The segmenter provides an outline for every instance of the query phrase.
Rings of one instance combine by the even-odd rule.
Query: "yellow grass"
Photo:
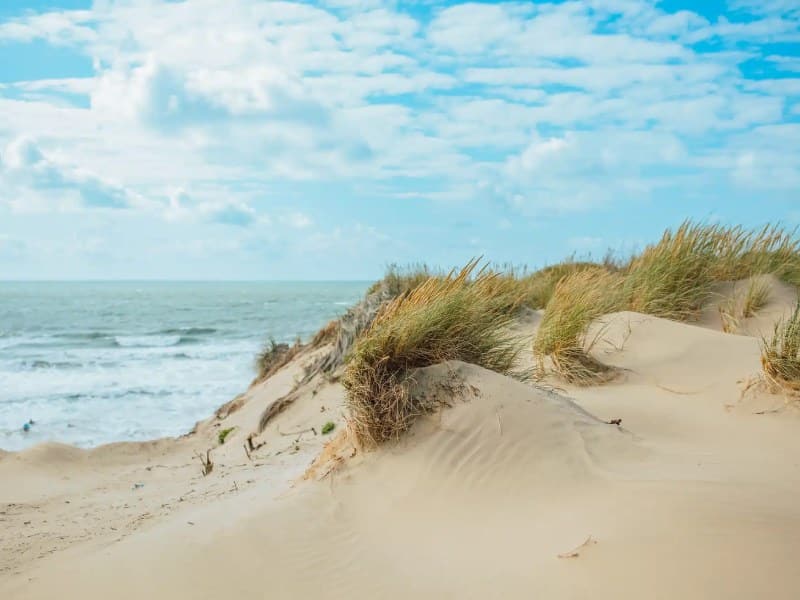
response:
[[[659,242],[646,248],[641,255],[633,259],[627,270],[624,287],[629,306],[634,311],[677,320],[686,320],[696,316],[710,295],[713,282],[712,268],[715,262],[718,228],[686,221],[675,231],[666,231]]]
[[[297,356],[304,347],[298,338],[292,346],[284,343],[277,343],[271,339],[264,347],[255,360],[258,373],[256,381],[262,381],[270,377]]]
[[[383,278],[372,285],[367,291],[367,295],[369,295],[383,289],[388,296],[392,298],[399,296],[412,290],[434,275],[427,265],[419,263],[403,267],[396,264],[389,265]]]
[[[769,281],[762,277],[751,277],[744,292],[732,295],[721,302],[718,309],[721,317],[723,331],[727,333],[735,333],[739,328],[742,320],[754,316],[768,303],[771,292]]]
[[[798,303],[789,318],[781,320],[776,324],[771,338],[762,340],[761,359],[763,370],[769,383],[780,388],[796,393],[800,392],[800,303]]]
[[[753,316],[763,309],[769,301],[771,290],[769,282],[763,278],[753,277],[748,284],[742,303],[742,308],[741,312],[743,317],[748,318]]]
[[[568,275],[589,269],[598,269],[600,265],[590,262],[568,260],[563,262],[546,267],[529,275],[519,278],[519,282],[524,290],[524,303],[532,308],[537,309],[545,308],[553,294],[558,282]]]
[[[733,227],[696,223],[687,220],[676,231],[667,230],[658,243],[647,247],[641,255],[633,259],[626,270],[626,290],[631,310],[677,320],[686,320],[696,317],[702,307],[709,299],[713,282],[739,280],[761,274],[773,274],[791,283],[800,283],[800,243],[794,230],[789,231],[777,226],[766,226],[760,229],[748,230],[738,226]],[[747,303],[764,301],[764,289],[754,289]]]
[[[622,277],[598,267],[576,272],[563,279],[556,285],[553,295],[548,303],[533,346],[539,374],[543,375],[548,371],[546,363],[548,359],[551,369],[569,383],[587,384],[609,378],[612,374],[612,370],[589,355],[593,340],[587,340],[587,330],[592,321],[602,315],[619,309],[622,297]]]
[[[424,400],[412,397],[409,391],[409,383],[415,369],[450,360],[462,360],[502,373],[511,373],[520,348],[507,331],[514,318],[508,307],[517,304],[518,289],[504,281],[498,274],[487,271],[477,271],[477,261],[472,261],[462,269],[442,277],[432,277],[408,293],[400,296],[386,305],[355,344],[343,380],[346,389],[351,428],[362,444],[369,446],[395,438],[408,428],[418,416],[432,409]]]

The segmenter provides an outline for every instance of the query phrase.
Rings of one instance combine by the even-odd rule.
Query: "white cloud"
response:
[[[337,0],[318,6],[299,2],[126,0],[97,2],[90,11],[58,11],[0,23],[0,40],[23,42],[38,39],[85,54],[95,64],[95,77],[18,82],[0,87],[0,136],[34,136],[47,157],[23,156],[25,148],[11,147],[3,177],[19,195],[62,186],[73,205],[125,206],[158,213],[172,220],[250,225],[263,222],[253,198],[281,199],[278,185],[341,182],[374,199],[423,198],[449,201],[495,193],[502,204],[524,210],[579,210],[622,197],[645,196],[667,185],[672,167],[681,171],[675,182],[706,168],[752,182],[739,159],[759,128],[783,122],[789,99],[798,94],[796,79],[747,80],[739,65],[759,54],[763,40],[791,40],[797,29],[797,12],[792,2],[739,0],[728,19],[709,19],[686,9],[672,13],[647,0],[592,0],[587,2],[466,4],[410,12],[402,4]],[[795,162],[781,161],[775,185],[791,185]],[[790,71],[796,58],[770,54],[771,63]],[[753,163],[762,174],[768,150],[758,149]],[[176,187],[186,190],[175,205],[168,199]],[[713,40],[714,48],[699,50],[692,43]],[[63,103],[64,94],[82,97],[86,102]]]
[[[69,207],[78,204],[84,207],[111,208],[125,208],[136,202],[137,196],[122,186],[103,179],[92,173],[79,168],[53,161],[45,156],[35,141],[29,137],[20,137],[9,142],[0,158],[0,180],[5,186],[4,194],[0,195],[0,201],[4,200],[13,208],[19,211],[37,210],[51,206]],[[25,198],[26,192],[30,193],[31,198]]]
[[[186,191],[182,189],[172,190],[162,215],[169,221],[197,221],[242,227],[247,227],[256,223],[269,224],[268,216],[259,216],[253,208],[245,202],[233,200],[221,201],[199,201],[192,199]]]

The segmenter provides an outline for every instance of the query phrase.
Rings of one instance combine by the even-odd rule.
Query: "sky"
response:
[[[374,279],[391,263],[455,266],[477,255],[493,262],[537,267],[567,256],[601,256],[609,249],[625,254],[640,248],[686,218],[751,226],[778,221],[791,228],[800,224],[800,13],[798,0],[606,0],[488,3],[369,0],[273,1],[241,0],[1,0],[0,5],[0,279]]]

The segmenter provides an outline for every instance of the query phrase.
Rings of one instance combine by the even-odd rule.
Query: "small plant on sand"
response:
[[[330,433],[335,429],[335,425],[333,422],[329,421],[324,424],[324,425],[321,430],[322,435],[326,435]]]
[[[753,316],[763,309],[769,301],[771,292],[770,284],[765,278],[753,277],[749,282],[742,303],[742,313],[743,317],[748,318]]]
[[[740,302],[737,296],[734,295],[727,298],[719,304],[718,311],[721,319],[722,329],[725,333],[735,333],[738,329],[740,325]]]
[[[597,337],[587,341],[587,329],[594,319],[620,308],[621,302],[621,277],[598,267],[580,271],[568,276],[559,282],[547,306],[534,343],[534,355],[537,360],[539,377],[547,373],[546,361],[548,357],[553,371],[568,382],[579,384],[588,384],[610,378],[613,374],[612,369],[593,358],[589,353]]]
[[[762,338],[761,361],[766,379],[772,387],[787,390],[793,393],[800,393],[800,302],[798,302],[790,316],[779,321],[775,326],[771,338]]]
[[[353,349],[343,380],[346,389],[351,428],[362,444],[371,446],[397,437],[411,425],[416,417],[436,408],[422,399],[413,397],[409,390],[415,369],[451,360],[462,360],[502,373],[511,373],[521,347],[508,331],[514,317],[507,307],[515,303],[498,290],[507,288],[497,283],[498,274],[477,270],[477,261],[472,261],[460,271],[440,277],[431,277],[407,294],[399,297],[384,307],[358,341]]]
[[[270,377],[297,356],[304,349],[299,337],[292,346],[285,343],[277,343],[274,339],[270,339],[256,358],[256,365],[258,373],[257,381],[262,381]]]
[[[218,436],[218,441],[220,445],[224,444],[226,439],[230,433],[231,433],[235,430],[235,426],[230,428],[226,428],[219,431]]]
[[[335,341],[339,333],[341,325],[339,319],[335,319],[330,321],[322,328],[317,332],[310,343],[311,348],[317,348],[325,344]]]
[[[768,303],[771,291],[769,281],[762,277],[751,277],[744,293],[734,294],[723,301],[718,308],[721,319],[723,332],[734,333],[738,330],[742,320],[754,316]]]

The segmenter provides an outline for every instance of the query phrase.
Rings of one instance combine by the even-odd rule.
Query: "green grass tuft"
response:
[[[220,445],[224,444],[226,439],[230,433],[231,433],[235,430],[235,426],[230,428],[226,428],[219,431],[218,436],[218,441]]]

